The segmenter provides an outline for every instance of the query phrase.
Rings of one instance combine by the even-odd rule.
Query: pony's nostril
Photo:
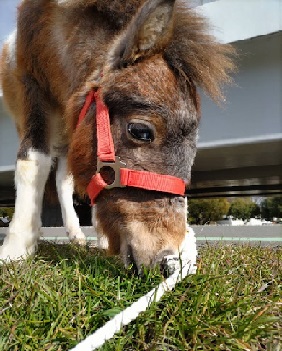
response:
[[[132,262],[128,267],[128,269],[130,272],[131,273],[134,275],[140,275],[140,273],[143,273],[138,268],[135,262]]]
[[[138,267],[135,261],[132,248],[129,244],[127,247],[127,254],[126,261],[126,265],[133,274],[138,274],[139,272]]]

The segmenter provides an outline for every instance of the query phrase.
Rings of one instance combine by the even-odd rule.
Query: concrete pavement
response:
[[[275,246],[282,245],[282,225],[256,226],[239,226],[208,225],[204,226],[192,226],[196,234],[197,244],[200,245],[206,242],[214,243],[219,242],[226,243],[243,243],[267,245]],[[41,238],[45,240],[64,242],[68,241],[64,227],[44,227],[42,230],[42,234]],[[97,237],[96,233],[92,227],[82,227],[87,239],[95,244]],[[7,232],[8,228],[0,228],[0,241],[2,241]]]

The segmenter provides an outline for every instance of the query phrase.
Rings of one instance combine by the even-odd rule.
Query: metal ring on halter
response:
[[[96,174],[100,173],[101,169],[104,167],[110,167],[114,172],[114,180],[112,183],[105,186],[105,189],[111,189],[117,187],[124,187],[127,185],[122,185],[120,181],[121,176],[120,173],[120,169],[126,167],[126,163],[121,161],[120,158],[121,157],[116,156],[115,158],[115,162],[109,161],[101,161],[98,156],[97,161],[97,170]]]

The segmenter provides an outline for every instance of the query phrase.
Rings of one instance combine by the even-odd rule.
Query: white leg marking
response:
[[[51,157],[37,151],[30,149],[26,160],[18,160],[16,165],[15,180],[17,196],[15,206],[15,212],[9,227],[9,231],[0,250],[0,259],[5,260],[14,260],[26,257],[35,253],[37,242],[40,232],[42,203],[46,180],[47,180],[51,166]]]
[[[97,218],[96,210],[96,206],[93,206],[92,209],[92,223],[94,231],[95,233],[96,231],[97,239],[97,246],[99,249],[108,250],[109,246],[108,238],[104,234],[98,223]]]
[[[59,200],[60,201],[63,220],[64,225],[66,228],[67,233],[71,241],[74,241],[82,245],[86,244],[86,239],[84,233],[80,230],[79,220],[73,206],[73,193],[74,187],[72,174],[68,173],[67,166],[67,161],[65,157],[60,157],[58,160],[58,167],[56,177],[56,183]]]

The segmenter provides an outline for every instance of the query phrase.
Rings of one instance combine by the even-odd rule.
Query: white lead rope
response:
[[[183,265],[182,269],[177,269],[171,276],[161,283],[157,287],[153,289],[145,295],[140,298],[130,306],[118,314],[104,325],[72,349],[69,351],[91,351],[95,350],[100,347],[108,340],[112,338],[122,327],[127,325],[138,317],[140,313],[141,313],[147,310],[153,302],[158,302],[167,291],[171,291],[175,286],[179,282],[183,279],[190,273],[195,273],[195,267],[191,266],[190,262],[184,265]]]

